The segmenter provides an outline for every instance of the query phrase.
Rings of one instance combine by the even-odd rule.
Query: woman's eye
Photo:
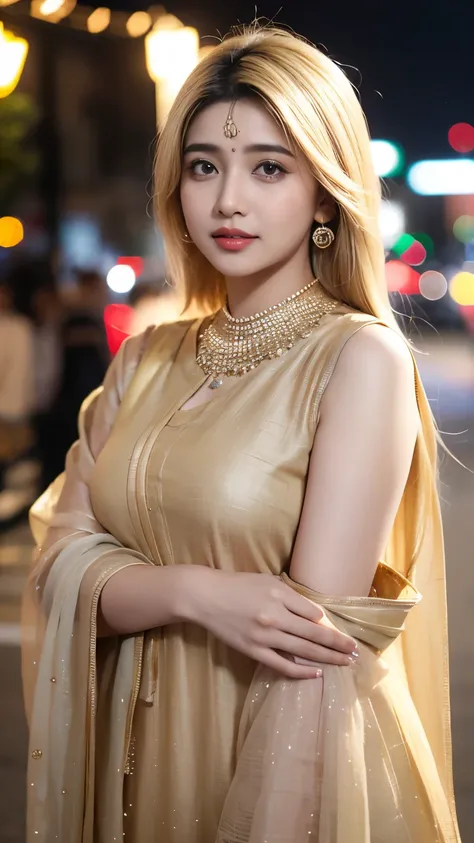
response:
[[[273,179],[278,177],[287,171],[279,164],[275,162],[271,161],[266,161],[259,165],[255,172],[259,173],[267,179]]]
[[[206,176],[211,174],[216,171],[215,166],[209,162],[204,160],[200,160],[191,162],[190,168],[194,175],[202,176]]]

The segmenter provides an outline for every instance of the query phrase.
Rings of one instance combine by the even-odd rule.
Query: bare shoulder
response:
[[[375,376],[380,372],[386,376],[407,376],[413,381],[414,365],[412,355],[407,343],[403,337],[393,329],[384,325],[376,324],[368,324],[354,333],[347,342],[340,356],[336,369],[341,376],[346,372],[359,372],[361,377],[367,374]]]
[[[367,397],[372,407],[383,404],[388,408],[401,398],[408,399],[415,394],[414,364],[411,352],[405,339],[392,328],[378,324],[368,324],[353,334],[344,346],[327,389],[324,404],[329,405],[334,401],[340,404],[343,395],[345,406],[352,396],[357,395],[361,398]]]

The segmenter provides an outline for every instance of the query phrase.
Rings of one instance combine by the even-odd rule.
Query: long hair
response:
[[[184,224],[179,195],[183,141],[191,120],[202,108],[219,101],[234,101],[244,97],[258,98],[281,125],[291,143],[303,152],[316,179],[335,200],[338,211],[337,238],[332,248],[324,251],[313,249],[313,267],[324,287],[338,299],[353,307],[393,322],[384,277],[384,254],[379,229],[380,186],[372,164],[368,128],[356,93],[343,71],[320,50],[286,31],[274,27],[251,31],[225,40],[192,71],[176,98],[158,143],[155,174],[156,215],[164,240],[169,272],[173,282],[189,304],[194,301],[204,310],[216,310],[223,304],[225,292],[223,278],[184,236]]]
[[[314,177],[337,203],[337,236],[332,248],[324,250],[312,249],[313,268],[322,285],[337,299],[352,308],[373,315],[399,331],[389,300],[385,278],[383,245],[379,228],[380,182],[373,168],[367,123],[356,92],[342,69],[319,49],[287,31],[273,27],[253,28],[221,42],[193,71],[178,94],[158,143],[155,173],[155,199],[157,220],[164,238],[169,273],[187,306],[197,305],[205,312],[215,312],[225,301],[224,279],[192,242],[186,241],[184,220],[180,200],[183,143],[190,121],[206,106],[222,101],[233,102],[241,98],[257,98],[277,120],[291,144],[305,155]],[[398,518],[403,519],[406,544],[402,568],[411,569],[418,554],[426,525],[438,505],[435,485],[437,430],[425,395],[418,394],[421,426],[409,481]]]

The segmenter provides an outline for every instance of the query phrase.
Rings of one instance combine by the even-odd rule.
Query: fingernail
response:
[[[322,669],[317,669],[315,672],[315,678],[321,678],[322,676]]]
[[[356,648],[351,654],[354,659],[358,659],[360,655],[359,651]]]

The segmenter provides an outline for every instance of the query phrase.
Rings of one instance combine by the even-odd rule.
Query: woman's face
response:
[[[303,154],[291,152],[285,133],[261,103],[250,100],[238,100],[233,109],[232,118],[238,130],[236,138],[225,138],[224,128],[231,106],[228,102],[215,103],[201,111],[192,122],[185,139],[180,195],[185,222],[191,239],[215,268],[228,278],[250,276],[292,263],[309,264],[309,235],[315,215],[322,205],[321,190],[309,170]]]

